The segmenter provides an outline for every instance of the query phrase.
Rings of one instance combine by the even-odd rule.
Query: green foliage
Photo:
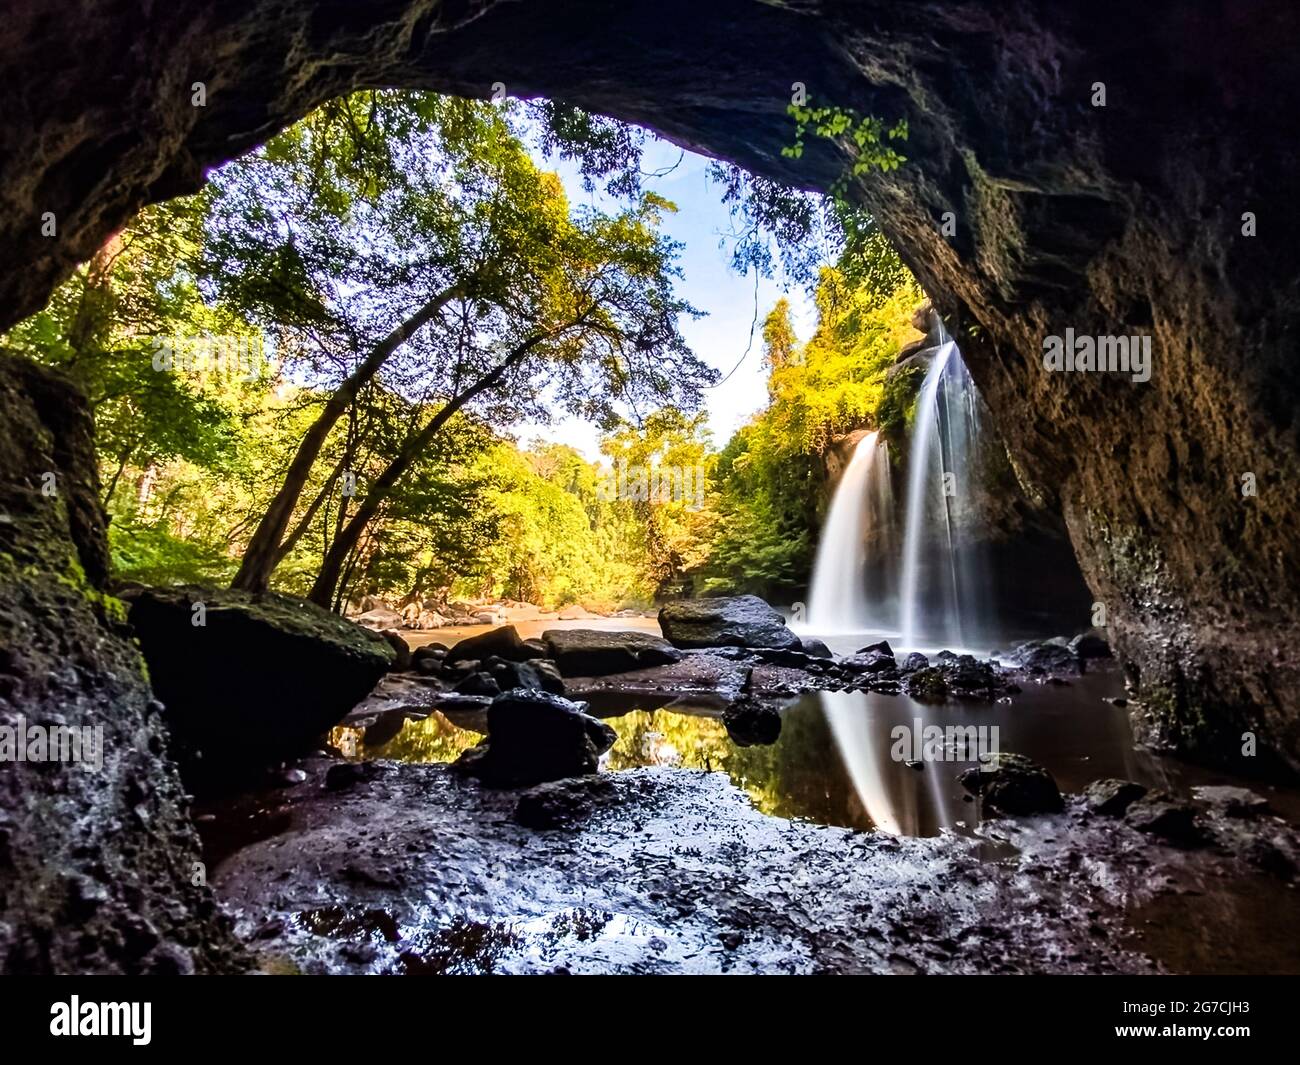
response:
[[[233,573],[235,560],[197,539],[183,539],[172,534],[166,524],[138,525],[123,521],[116,521],[109,526],[109,541],[113,571],[118,578],[147,585],[219,585],[225,583]]]
[[[906,159],[887,142],[907,139],[909,131],[906,119],[900,119],[889,127],[880,118],[860,115],[853,109],[834,106],[813,107],[810,102],[804,105],[792,103],[786,108],[796,123],[794,144],[782,149],[783,156],[797,159],[803,155],[806,135],[810,128],[815,135],[853,146],[853,163],[831,189],[832,195],[841,196],[851,178],[876,170],[887,172],[897,169]]]
[[[199,240],[204,197],[149,207],[129,228],[117,235],[55,291],[47,308],[15,327],[4,340],[7,345],[67,374],[84,390],[94,410],[102,476],[110,495],[128,466],[142,470],[180,459],[216,471],[231,460],[236,432],[231,397],[232,384],[218,358],[222,349],[260,350],[260,337],[229,307],[205,303],[188,263]],[[201,358],[173,365],[159,354],[177,347]]]
[[[815,299],[820,318],[814,336],[801,347],[796,343],[786,300],[779,301],[764,323],[765,360],[769,371],[767,408],[735,435],[717,459],[713,487],[717,517],[704,564],[693,574],[698,590],[709,592],[752,592],[773,597],[800,588],[810,572],[824,484],[822,454],[835,437],[861,427],[890,428],[906,417],[914,375],[907,370],[890,375],[902,345],[915,336],[910,317],[924,295],[903,267],[887,266],[876,278],[850,280],[838,270],[824,269]],[[897,276],[902,283],[886,287]]]

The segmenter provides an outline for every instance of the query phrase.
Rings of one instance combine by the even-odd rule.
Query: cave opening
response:
[[[321,5],[117,14],[114,31],[148,40],[120,71],[95,58],[56,86],[42,70],[46,24],[23,10],[8,50],[27,87],[6,123],[4,232],[24,267],[0,271],[6,332],[0,585],[10,706],[60,704],[105,726],[104,789],[84,782],[40,810],[41,782],[11,804],[21,826],[9,884],[31,883],[48,866],[72,886],[94,829],[77,811],[139,808],[177,829],[174,855],[193,855],[182,791],[203,796],[201,845],[221,851],[233,788],[366,785],[391,762],[442,789],[441,763],[507,788],[584,775],[722,768],[763,815],[929,838],[981,833],[997,781],[943,782],[928,762],[968,761],[922,741],[927,729],[1002,728],[1008,788],[1086,794],[1088,809],[1122,807],[1124,827],[1191,848],[1256,802],[1222,788],[1292,775],[1297,763],[1296,589],[1294,375],[1284,361],[1297,310],[1277,293],[1297,254],[1292,212],[1261,212],[1294,164],[1290,146],[1264,135],[1297,80],[1252,41],[1295,38],[1295,19],[1269,3],[1195,24],[1157,4],[1118,37],[1081,17],[938,4],[924,27],[891,5],[779,7],[728,0],[707,17],[667,5],[391,6],[345,18]],[[43,903],[17,892],[6,967],[162,969],[185,962],[153,945],[42,941]],[[199,916],[188,965],[240,967],[198,881],[180,909]],[[110,896],[99,920],[114,929],[138,907],[162,914],[167,878],[136,870],[144,891]],[[732,280],[691,288],[701,234],[727,225]],[[844,504],[821,600],[865,616],[819,627],[813,570],[839,501]],[[65,820],[80,825],[57,854],[22,846]],[[58,671],[67,647],[79,648],[101,687]],[[515,815],[546,829],[563,814],[540,800]],[[528,721],[517,691],[535,692],[555,731]],[[727,337],[691,331],[697,298]],[[666,184],[708,173],[708,193],[672,194]],[[964,614],[972,599],[994,603],[992,627]],[[1161,964],[1209,964],[1174,943]],[[222,897],[255,898],[250,876]]]

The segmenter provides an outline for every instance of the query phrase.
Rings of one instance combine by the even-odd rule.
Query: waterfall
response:
[[[927,647],[971,648],[992,635],[984,618],[991,589],[975,535],[980,519],[975,469],[983,450],[979,397],[959,351],[936,314],[931,316],[932,345],[913,356],[930,360],[918,397],[908,450],[907,490],[899,551],[888,447],[875,431],[858,442],[832,500],[818,548],[810,587],[808,620],[809,630],[822,635],[873,633],[899,637],[898,646],[906,650]]]
[[[888,590],[881,584],[868,588],[869,538],[876,547],[875,556],[879,559],[881,544],[887,544],[893,527],[893,500],[887,446],[874,431],[859,440],[833,498],[818,547],[810,589],[809,625],[819,633],[858,632],[881,629],[881,602]]]
[[[981,448],[978,394],[957,348],[936,316],[936,345],[919,395],[910,443],[908,486],[900,580],[900,610],[901,646],[914,649],[919,642],[964,647],[988,634],[982,619],[988,596],[988,576],[976,549],[961,540],[961,525],[969,526],[973,516],[974,464]]]

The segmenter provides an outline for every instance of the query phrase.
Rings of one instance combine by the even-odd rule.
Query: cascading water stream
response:
[[[988,632],[979,624],[986,576],[971,542],[971,523],[979,521],[974,470],[981,449],[978,396],[955,344],[936,315],[931,320],[932,345],[913,356],[930,359],[919,395],[908,451],[908,483],[901,552],[898,548],[888,447],[875,432],[859,441],[833,498],[818,549],[810,591],[809,630],[822,635],[902,633],[897,650],[915,650],[921,640],[964,649],[968,638]],[[917,834],[925,824],[940,828],[955,825],[957,815],[941,773],[905,771],[890,755],[891,712],[871,701],[882,697],[863,692],[822,692],[822,708],[855,791],[869,817],[880,830],[895,834]],[[932,709],[913,704],[907,726],[925,727],[934,717]]]
[[[900,580],[901,593],[900,620],[902,646],[915,647],[918,617],[918,591],[922,535],[931,494],[935,487],[943,491],[942,453],[935,446],[938,442],[938,392],[950,359],[955,351],[955,344],[950,340],[942,340],[934,353],[918,399],[909,460],[909,478],[903,552]]]
[[[869,631],[880,626],[879,601],[871,602],[865,573],[868,561],[867,545],[870,538],[877,545],[888,541],[893,523],[893,500],[887,447],[874,431],[859,440],[833,498],[818,549],[810,588],[809,625],[822,633]]]
[[[973,514],[974,464],[981,448],[978,395],[958,349],[936,316],[934,334],[937,340],[918,400],[910,447],[907,502],[900,574],[900,623],[902,648],[913,649],[923,642],[964,647],[988,632],[981,617],[987,596],[987,576],[977,550],[961,543],[960,514],[968,526]]]

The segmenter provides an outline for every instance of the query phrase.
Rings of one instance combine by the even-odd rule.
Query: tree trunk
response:
[[[317,457],[333,427],[363,386],[375,375],[385,362],[408,338],[429,321],[449,302],[457,296],[460,287],[454,285],[436,295],[389,334],[333,393],[320,414],[305,435],[286,473],[284,482],[250,540],[232,585],[233,588],[256,592],[265,590],[280,556],[280,544]]]
[[[348,555],[394,485],[425,449],[445,423],[470,400],[496,385],[508,370],[519,362],[534,347],[545,338],[540,335],[535,335],[517,346],[506,359],[467,390],[454,397],[420,430],[405,441],[400,450],[370,487],[356,512],[332,543],[308,599],[328,609],[334,600],[334,591]]]

